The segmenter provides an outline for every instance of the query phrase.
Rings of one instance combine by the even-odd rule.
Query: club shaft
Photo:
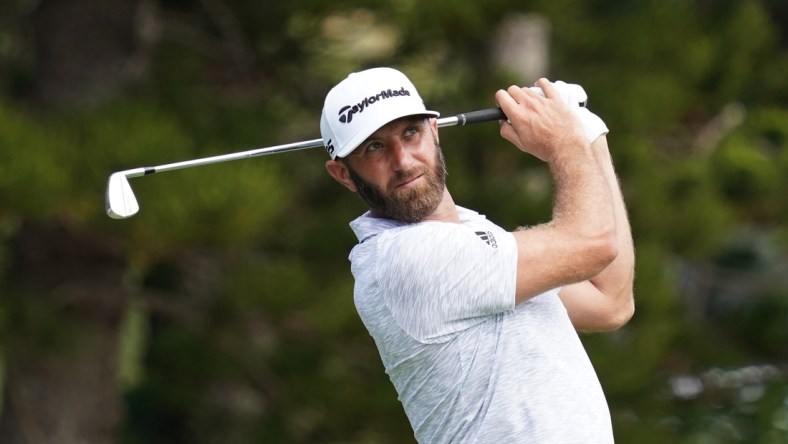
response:
[[[258,156],[295,151],[300,150],[321,147],[323,146],[322,138],[263,148],[259,148],[246,151],[189,160],[155,166],[138,168],[126,171],[126,176],[130,178],[187,168],[225,162]]]
[[[193,167],[273,154],[323,147],[323,139],[313,139],[304,141],[255,149],[239,152],[183,161],[155,166],[137,168],[124,171],[124,175],[129,178]],[[463,126],[470,124],[505,119],[504,113],[499,108],[490,108],[437,119],[437,127]]]

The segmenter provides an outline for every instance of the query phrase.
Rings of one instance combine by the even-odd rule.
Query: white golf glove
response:
[[[564,101],[569,104],[571,108],[580,120],[587,138],[591,143],[601,135],[610,132],[601,118],[600,118],[585,107],[588,97],[584,90],[580,85],[574,84],[568,84],[562,81],[555,81],[554,86],[561,96]]]

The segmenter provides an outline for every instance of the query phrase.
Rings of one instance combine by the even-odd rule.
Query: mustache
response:
[[[398,171],[394,176],[389,182],[388,187],[393,190],[398,185],[409,181],[414,179],[419,176],[424,175],[428,173],[427,169],[422,167],[423,168],[416,168],[406,171]]]

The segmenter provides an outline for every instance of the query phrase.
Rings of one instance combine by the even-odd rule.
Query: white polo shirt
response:
[[[387,373],[395,387],[418,441],[424,443],[612,443],[613,439],[609,411],[597,377],[555,289],[515,306],[517,248],[514,236],[473,211],[458,207],[462,223],[428,222],[409,224],[364,215],[350,223],[360,242],[350,254],[355,283],[354,300],[361,319],[375,341]]]

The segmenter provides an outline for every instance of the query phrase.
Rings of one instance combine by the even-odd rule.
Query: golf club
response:
[[[254,157],[320,147],[324,147],[322,138],[304,141],[197,159],[190,160],[149,167],[142,167],[116,172],[110,175],[107,186],[105,202],[107,216],[116,219],[124,219],[135,215],[139,210],[139,205],[131,187],[128,179],[163,172]],[[438,127],[461,126],[476,123],[501,120],[506,118],[500,108],[489,108],[437,119]],[[557,82],[555,85],[566,102],[572,105],[585,106],[587,98],[585,91],[579,85]],[[538,94],[543,95],[542,89],[536,87],[531,87]]]
[[[128,179],[163,172],[260,156],[282,153],[312,148],[323,147],[322,138],[304,141],[209,157],[149,167],[142,167],[116,172],[109,177],[106,193],[106,211],[109,217],[116,219],[124,219],[135,215],[139,210],[139,205],[131,187]],[[438,119],[438,127],[459,126],[481,122],[500,120],[506,118],[499,108],[491,108]]]

